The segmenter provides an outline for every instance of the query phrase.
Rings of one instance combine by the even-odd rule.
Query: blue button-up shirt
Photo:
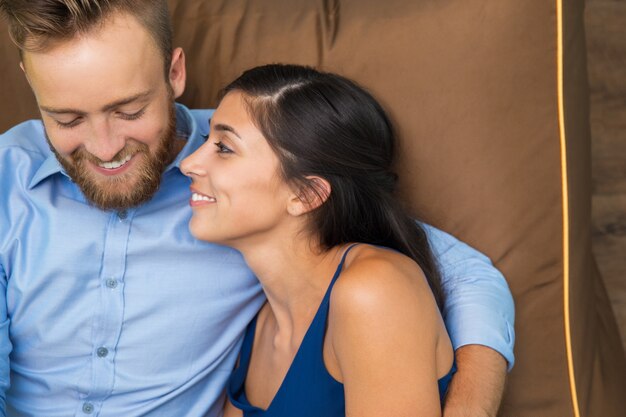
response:
[[[185,148],[164,172],[161,187],[153,199],[140,207],[120,212],[106,212],[90,206],[75,184],[67,176],[48,147],[40,120],[18,125],[0,137],[0,412],[2,416],[136,416],[193,417],[221,415],[223,389],[236,360],[244,329],[264,301],[261,288],[237,251],[196,240],[189,234],[189,181],[179,170],[179,162],[202,144],[211,110],[192,110],[177,104],[177,128],[179,136],[188,138]],[[444,315],[455,346],[477,343],[493,347],[513,363],[513,303],[505,281],[487,258],[443,232],[426,227],[442,266],[447,300]]]

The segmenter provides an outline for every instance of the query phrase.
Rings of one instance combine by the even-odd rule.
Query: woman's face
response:
[[[289,187],[280,175],[278,158],[262,134],[256,127],[248,114],[242,93],[235,91],[226,94],[210,121],[210,133],[207,141],[198,150],[182,161],[181,170],[192,179],[190,204],[194,212],[190,224],[190,231],[197,239],[228,245],[238,248],[245,242],[254,244],[275,237],[288,217],[287,206],[291,193]]]

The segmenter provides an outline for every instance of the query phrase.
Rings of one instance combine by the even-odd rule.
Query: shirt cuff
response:
[[[445,320],[448,331],[451,338],[454,350],[466,345],[471,345],[473,344],[486,346],[498,352],[506,359],[508,364],[507,371],[511,370],[515,361],[513,349],[515,339],[515,335],[514,331],[505,317],[486,313],[479,311],[465,311],[461,314],[455,314],[454,311],[449,311]]]

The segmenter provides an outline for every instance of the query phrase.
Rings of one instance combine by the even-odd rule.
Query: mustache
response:
[[[107,161],[102,160],[96,156],[87,151],[84,147],[80,147],[72,152],[70,155],[71,159],[76,162],[83,162],[87,161],[96,164],[102,164],[108,162],[121,160],[129,156],[131,156],[137,153],[148,153],[149,149],[148,145],[132,140],[127,140],[127,143],[111,160]]]

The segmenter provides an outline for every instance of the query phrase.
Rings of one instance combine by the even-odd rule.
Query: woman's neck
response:
[[[260,281],[268,300],[277,329],[277,334],[284,334],[289,335],[298,334],[306,330],[326,291],[343,252],[342,247],[333,248],[327,251],[320,250],[306,239],[296,238],[291,241],[275,239],[267,240],[262,244],[256,244],[249,248],[239,248],[243,255],[248,265]]]

